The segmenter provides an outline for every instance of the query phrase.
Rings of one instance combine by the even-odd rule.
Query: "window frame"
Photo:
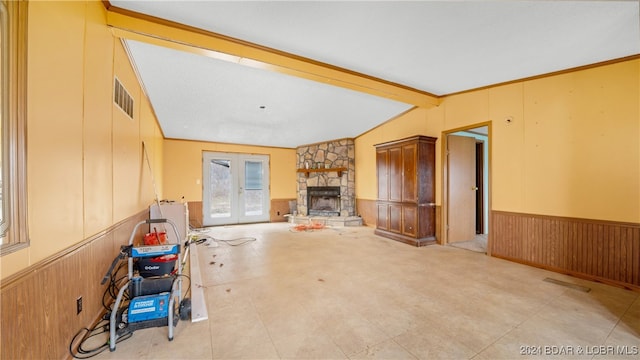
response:
[[[0,83],[2,94],[0,105],[2,130],[1,134],[2,158],[2,197],[1,204],[3,208],[2,223],[0,227],[0,237],[2,241],[0,247],[0,257],[29,246],[27,219],[26,139],[27,83],[27,20],[28,2],[23,0],[13,1],[1,0],[0,5],[1,46],[0,61],[1,79]]]

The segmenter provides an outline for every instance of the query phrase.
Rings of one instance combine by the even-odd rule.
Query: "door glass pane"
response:
[[[215,159],[211,161],[209,169],[210,169],[210,189],[209,193],[211,194],[210,205],[210,215],[212,218],[231,217],[231,205],[232,187],[231,164],[229,160]]]
[[[245,215],[259,215],[263,214],[263,210],[262,206],[263,202],[263,177],[262,162],[258,161],[245,161],[245,177],[244,175],[245,182],[244,187],[245,211]]]

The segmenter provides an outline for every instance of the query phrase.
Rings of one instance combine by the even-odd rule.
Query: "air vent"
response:
[[[134,104],[133,99],[121,83],[118,78],[115,78],[114,91],[114,103],[132,119],[133,119],[133,108]]]

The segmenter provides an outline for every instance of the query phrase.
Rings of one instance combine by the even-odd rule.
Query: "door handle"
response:
[[[475,186],[471,188],[471,190],[476,191],[478,190],[478,187]]]

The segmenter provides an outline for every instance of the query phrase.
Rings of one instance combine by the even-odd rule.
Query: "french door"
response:
[[[203,225],[207,226],[270,221],[269,171],[269,157],[265,155],[254,155],[234,153],[203,152]]]

